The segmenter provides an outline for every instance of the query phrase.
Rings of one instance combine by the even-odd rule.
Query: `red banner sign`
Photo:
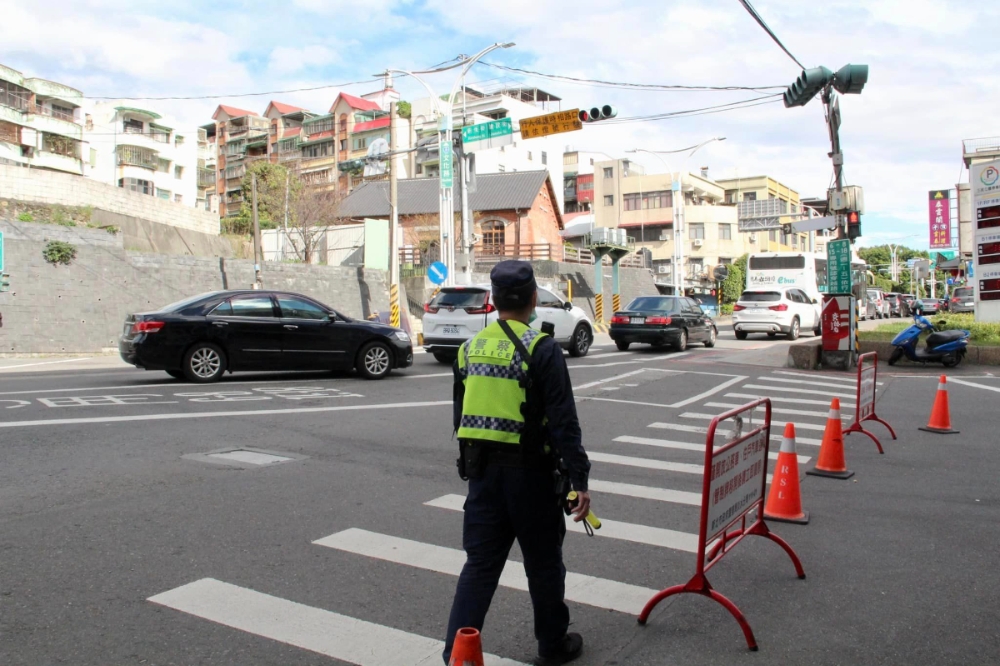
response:
[[[929,191],[929,217],[930,249],[937,249],[948,248],[952,247],[951,236],[950,205],[950,192],[946,190]]]
[[[852,347],[851,322],[851,296],[837,296],[825,295],[822,313],[822,346],[824,351],[850,351]]]

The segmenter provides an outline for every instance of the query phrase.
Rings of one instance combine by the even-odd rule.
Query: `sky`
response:
[[[755,22],[737,0],[641,0],[576,3],[554,0],[455,3],[442,0],[287,0],[283,2],[54,0],[0,0],[0,63],[29,75],[80,88],[87,97],[202,97],[188,100],[135,100],[135,104],[176,118],[177,129],[190,131],[207,122],[220,102],[262,113],[271,98],[323,113],[341,90],[359,95],[382,87],[372,76],[387,68],[423,70],[498,42],[515,41],[516,46],[490,54],[485,61],[547,74],[628,83],[711,86],[788,86],[802,70]],[[865,188],[864,245],[895,241],[927,248],[927,192],[968,181],[961,154],[961,139],[1000,136],[1000,53],[993,34],[1000,21],[1000,5],[968,0],[755,0],[756,10],[804,67],[868,64],[871,76],[862,94],[841,97],[841,138],[847,183]],[[824,197],[832,179],[829,139],[819,98],[802,108],[786,109],[780,101],[743,109],[670,120],[593,123],[566,137],[567,146],[625,157],[627,149],[672,150],[722,136],[689,159],[666,155],[672,169],[708,167],[711,178],[770,175],[807,197]],[[486,88],[508,84],[534,85],[561,97],[564,109],[611,103],[623,119],[719,105],[781,91],[669,92],[632,90],[536,78],[477,64],[466,83]],[[416,81],[398,77],[394,84],[405,100],[426,96]],[[446,71],[426,78],[439,93],[450,89],[457,74]],[[657,158],[639,155],[636,160],[653,173],[667,170]]]

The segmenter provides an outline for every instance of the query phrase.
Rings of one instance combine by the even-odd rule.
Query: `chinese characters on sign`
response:
[[[528,118],[521,119],[519,123],[522,139],[537,138],[553,134],[573,131],[582,129],[583,124],[579,117],[579,109],[564,111]]]
[[[827,265],[828,276],[827,285],[827,293],[834,294],[850,294],[852,285],[851,266],[851,251],[850,240],[844,239],[827,242],[827,249],[828,258]]]
[[[936,249],[947,248],[951,247],[950,194],[949,190],[935,190],[929,192],[929,215],[930,249]]]
[[[501,147],[513,143],[513,137],[512,122],[510,118],[504,118],[461,128],[463,147],[466,153],[487,149]]]
[[[724,448],[713,454],[710,472],[710,480],[707,499],[709,503],[707,518],[706,540],[711,540],[721,533],[727,526],[746,512],[763,497],[763,482],[767,469],[768,429],[763,429],[755,435],[733,446]]]
[[[1000,159],[980,164],[973,164],[970,168],[970,185],[975,222],[973,244],[976,249],[973,268],[969,275],[979,279],[969,281],[975,288],[975,321],[1000,322],[1000,291],[988,288],[995,285],[996,278],[1000,278],[1000,241],[1000,209]]]

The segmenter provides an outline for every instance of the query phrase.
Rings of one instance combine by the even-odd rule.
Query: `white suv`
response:
[[[474,336],[498,317],[495,306],[491,302],[491,287],[487,285],[444,287],[424,306],[423,329],[424,341],[423,345],[439,362],[449,364],[453,362],[461,344]],[[582,309],[573,305],[549,289],[539,287],[537,307],[535,313],[537,317],[531,325],[540,330],[543,323],[550,322],[554,325],[556,341],[574,357],[581,357],[587,355],[594,338],[594,326]]]
[[[733,324],[736,336],[740,340],[746,339],[750,332],[765,332],[771,337],[776,336],[779,332],[785,334],[789,340],[797,340],[801,329],[812,330],[815,335],[821,335],[821,310],[816,300],[810,297],[801,289],[790,288],[782,290],[745,290],[734,307],[733,316]]]

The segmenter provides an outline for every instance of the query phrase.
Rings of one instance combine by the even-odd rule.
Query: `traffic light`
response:
[[[605,105],[598,107],[594,107],[589,110],[583,109],[579,111],[579,119],[583,122],[594,122],[616,117],[617,115],[617,109],[610,105]]]
[[[784,104],[786,108],[805,105],[830,82],[834,75],[832,71],[825,67],[818,67],[804,70],[793,84],[789,86],[784,94]]]
[[[839,92],[843,94],[860,94],[862,91],[868,79],[868,71],[869,69],[867,65],[852,65],[848,64],[837,71],[833,78],[832,83],[833,87]]]
[[[10,275],[5,272],[0,274],[0,292],[8,292],[10,289]]]
[[[857,211],[850,211],[846,214],[847,222],[847,228],[848,238],[852,241],[861,236],[860,215]]]

